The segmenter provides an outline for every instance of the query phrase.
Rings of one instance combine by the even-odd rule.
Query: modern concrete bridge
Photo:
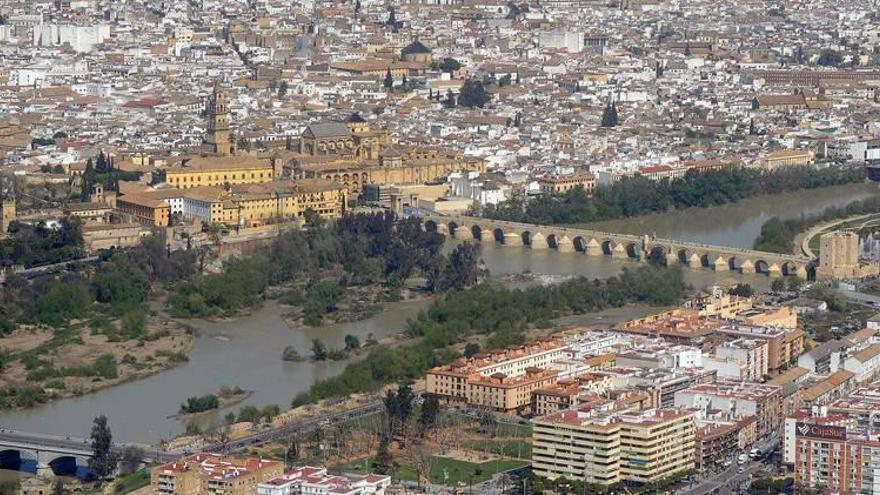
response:
[[[426,229],[435,230],[461,240],[475,239],[484,242],[494,241],[506,246],[527,246],[533,249],[554,249],[560,252],[580,251],[589,256],[605,255],[617,259],[652,260],[669,265],[681,263],[693,268],[707,267],[716,271],[736,270],[745,273],[764,273],[772,276],[791,275],[806,279],[808,268],[814,259],[803,255],[773,253],[704,244],[700,243],[659,238],[646,235],[640,236],[557,226],[546,226],[462,216],[447,216],[430,214],[422,216]]]
[[[85,439],[21,432],[3,429],[0,433],[0,468],[27,471],[31,471],[40,476],[65,475],[75,475],[83,472],[93,454],[89,440]],[[161,451],[149,446],[130,444],[117,444],[112,448],[118,453],[128,446],[137,446],[143,449],[145,462],[176,460],[179,454]]]

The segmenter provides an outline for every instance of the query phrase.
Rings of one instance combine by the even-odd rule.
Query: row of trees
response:
[[[526,330],[532,325],[546,325],[553,318],[568,314],[580,314],[623,305],[629,302],[644,302],[661,305],[674,304],[683,297],[686,287],[681,268],[644,266],[634,270],[626,270],[618,276],[603,280],[591,280],[581,277],[550,286],[540,286],[523,289],[509,289],[487,281],[470,288],[449,293],[407,324],[406,335],[420,338],[417,344],[388,348],[375,348],[363,359],[348,365],[339,376],[316,382],[309,391],[294,397],[294,404],[302,404],[327,398],[374,390],[384,384],[419,378],[431,367],[448,362],[460,356],[451,346],[461,342],[474,333],[487,335],[486,348],[498,348],[523,342]]]
[[[852,202],[843,207],[832,206],[827,208],[817,215],[804,216],[794,219],[782,219],[774,216],[763,224],[759,235],[754,242],[754,248],[758,250],[782,253],[790,253],[797,247],[793,245],[794,238],[800,233],[817,224],[856,215],[880,212],[880,198],[872,197],[866,199]]]
[[[83,257],[85,254],[82,233],[81,222],[76,218],[65,218],[57,228],[51,228],[42,222],[34,225],[17,222],[12,222],[9,226],[9,237],[0,240],[0,269],[17,265],[23,266],[27,268],[37,266],[67,261]]]
[[[674,208],[705,207],[739,201],[753,196],[851,183],[864,180],[865,172],[863,168],[844,168],[832,167],[820,170],[803,167],[789,167],[766,172],[754,169],[730,166],[722,169],[701,173],[691,170],[682,178],[663,181],[654,181],[642,176],[626,178],[608,187],[599,187],[593,196],[578,188],[559,196],[544,195],[533,199],[515,197],[496,206],[487,206],[481,214],[489,218],[539,224],[582,223],[634,216],[666,211]]]

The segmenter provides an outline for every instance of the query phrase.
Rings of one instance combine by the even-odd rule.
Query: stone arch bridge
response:
[[[546,226],[462,216],[422,215],[425,228],[447,234],[458,240],[478,240],[484,242],[497,242],[506,246],[527,246],[533,249],[554,249],[560,252],[582,252],[589,256],[609,256],[613,258],[646,261],[651,260],[668,265],[679,263],[695,268],[704,267],[719,271],[735,270],[743,273],[762,273],[772,276],[790,275],[806,279],[813,259],[802,255],[773,253],[659,238],[646,235],[640,236],[557,226]]]

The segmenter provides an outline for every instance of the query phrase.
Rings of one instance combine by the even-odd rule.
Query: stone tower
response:
[[[227,155],[232,153],[232,146],[230,134],[229,119],[229,111],[228,100],[225,94],[220,90],[219,85],[215,83],[212,94],[208,100],[206,107],[207,131],[203,145],[203,150],[208,153]]]
[[[16,205],[15,200],[10,198],[11,199],[3,199],[0,205],[0,230],[0,236],[5,235],[11,222],[15,220],[16,216]]]

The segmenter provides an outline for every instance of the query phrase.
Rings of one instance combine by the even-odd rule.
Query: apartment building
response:
[[[722,359],[729,359],[734,361],[740,365],[742,372],[739,378],[754,381],[760,381],[768,374],[769,346],[767,341],[754,339],[739,338],[716,347],[715,356]]]
[[[717,328],[718,333],[737,338],[743,338],[767,341],[768,346],[767,353],[767,369],[771,372],[777,371],[784,366],[792,364],[798,360],[805,348],[805,335],[803,331],[790,324],[792,320],[796,323],[796,317],[787,307],[785,313],[780,313],[772,320],[784,324],[777,326],[760,326],[744,324],[734,324],[722,325]],[[756,317],[756,314],[746,314],[742,318]]]
[[[568,477],[591,483],[609,485],[619,482],[651,483],[694,467],[695,430],[693,413],[688,411],[653,409],[637,413],[568,410],[537,418],[534,422],[532,460],[533,471],[538,475],[552,479]]]
[[[830,492],[841,493],[880,494],[880,437],[875,433],[868,434],[857,431],[849,431],[846,427],[825,424],[811,419],[806,419],[795,424],[794,477],[796,487],[822,488]]]
[[[245,459],[235,458],[209,453],[199,453],[182,459],[157,466],[151,470],[151,492],[155,494],[180,495],[253,495],[256,491],[259,483],[280,476],[283,472],[283,462],[251,458]]]
[[[759,436],[768,436],[779,427],[782,420],[783,396],[781,387],[743,381],[722,379],[712,383],[705,383],[693,386],[675,393],[674,401],[675,407],[699,410],[703,414],[707,411],[712,410],[719,411],[726,414],[732,418],[738,419],[748,416],[755,416],[757,423],[757,431]]]
[[[461,358],[449,364],[431,369],[426,376],[426,393],[451,401],[462,401],[472,404],[486,406],[501,410],[512,410],[528,406],[531,402],[531,391],[554,384],[558,377],[558,371],[549,369],[552,364],[566,358],[566,347],[555,340],[546,340],[520,346],[511,347],[498,351],[476,355],[470,358]]]
[[[326,468],[322,467],[305,466],[291,470],[279,476],[260,483],[256,489],[255,495],[384,495],[391,482],[390,476],[373,474],[362,476],[339,476],[329,475]]]

